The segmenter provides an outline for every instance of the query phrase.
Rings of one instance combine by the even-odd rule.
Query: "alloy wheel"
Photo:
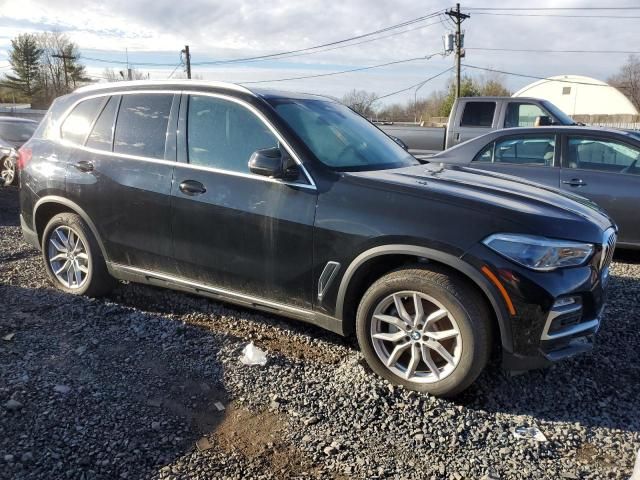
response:
[[[89,257],[85,245],[77,233],[72,228],[63,225],[58,227],[51,233],[48,243],[48,258],[51,269],[58,281],[67,288],[72,289],[77,289],[82,287],[87,280],[89,271]]]
[[[374,311],[370,331],[373,346],[376,353],[384,365],[395,374],[409,381],[419,383],[434,383],[442,380],[454,371],[462,356],[462,339],[457,321],[449,311],[439,302],[426,294],[415,291],[403,291],[389,295],[379,302]]]
[[[0,170],[0,177],[2,180],[3,185],[7,186],[12,184],[14,180],[15,176],[15,163],[14,159],[10,156],[6,156],[3,161]]]

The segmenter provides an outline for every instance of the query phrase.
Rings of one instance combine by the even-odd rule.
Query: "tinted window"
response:
[[[493,152],[495,143],[493,141],[491,144],[487,145],[484,149],[479,152],[473,160],[475,162],[492,162],[493,160]]]
[[[25,122],[0,122],[0,138],[1,138],[7,141],[18,143],[25,143],[33,134],[38,126],[37,123]]]
[[[115,114],[117,109],[119,97],[111,97],[103,109],[95,123],[87,141],[86,146],[97,149],[111,151],[112,147],[113,130]]]
[[[492,159],[493,163],[553,166],[555,150],[555,136],[552,135],[548,136],[522,137],[512,137],[500,141],[496,141]],[[485,156],[483,161],[489,161]]]
[[[535,126],[535,121],[537,117],[544,116],[549,116],[541,108],[534,104],[520,103],[509,103],[507,109],[505,121],[505,128],[518,127],[531,127]]]
[[[344,105],[332,101],[304,99],[278,99],[269,100],[281,117],[294,131],[320,161],[330,167],[340,170],[372,170],[413,165],[417,164],[416,160],[388,136],[365,119]]]
[[[640,158],[640,149],[632,145],[621,142],[585,137],[568,137],[567,166],[570,168],[576,168],[603,171],[613,173],[623,173],[640,174],[640,169],[638,165]]]
[[[61,137],[64,139],[80,145],[84,144],[87,135],[96,116],[106,101],[106,97],[97,97],[80,102],[64,121],[61,127]]]
[[[160,159],[164,158],[166,136],[169,116],[174,95],[168,94],[132,94],[130,95],[123,95],[118,115],[115,133],[114,152]]]
[[[248,162],[252,153],[260,149],[278,147],[278,140],[265,124],[249,110],[235,102],[207,96],[190,96],[189,100],[187,134],[189,158],[189,163],[204,166],[245,173],[249,173]]]
[[[460,126],[467,127],[490,127],[492,126],[494,114],[496,106],[495,102],[468,102],[465,106]]]

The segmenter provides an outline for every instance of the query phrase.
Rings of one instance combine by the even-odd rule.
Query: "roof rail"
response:
[[[160,86],[191,86],[214,87],[233,90],[254,95],[253,92],[245,87],[237,84],[217,81],[189,80],[136,80],[132,81],[102,82],[81,87],[75,90],[75,92],[84,92],[93,91],[111,88],[122,88],[138,86],[147,86],[151,87]]]

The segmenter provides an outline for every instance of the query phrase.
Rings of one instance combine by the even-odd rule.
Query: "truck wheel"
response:
[[[489,357],[491,343],[490,330],[491,322],[485,303],[478,293],[463,280],[437,268],[416,267],[397,270],[382,277],[371,286],[364,295],[358,309],[356,321],[356,330],[358,342],[366,360],[373,371],[394,384],[402,385],[409,389],[444,397],[456,395],[468,387],[478,376],[485,366]]]
[[[49,277],[57,288],[67,293],[95,297],[104,295],[113,289],[116,283],[115,279],[109,275],[106,264],[94,235],[81,217],[72,213],[63,213],[53,217],[46,226],[43,236],[42,245],[43,260]]]

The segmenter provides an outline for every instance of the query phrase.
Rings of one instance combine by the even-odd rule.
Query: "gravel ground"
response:
[[[494,366],[456,401],[441,400],[393,387],[369,372],[353,342],[312,327],[179,293],[124,283],[107,299],[93,300],[58,293],[47,282],[38,253],[22,241],[18,220],[17,190],[0,188],[0,454],[0,478],[24,479],[253,478],[581,479],[628,479],[640,444],[640,268],[638,256],[626,255],[614,264],[610,301],[595,352],[542,370],[511,378]],[[246,367],[238,361],[242,349],[250,340],[268,352],[267,366]],[[537,426],[549,440],[544,443],[513,437],[514,427]]]

